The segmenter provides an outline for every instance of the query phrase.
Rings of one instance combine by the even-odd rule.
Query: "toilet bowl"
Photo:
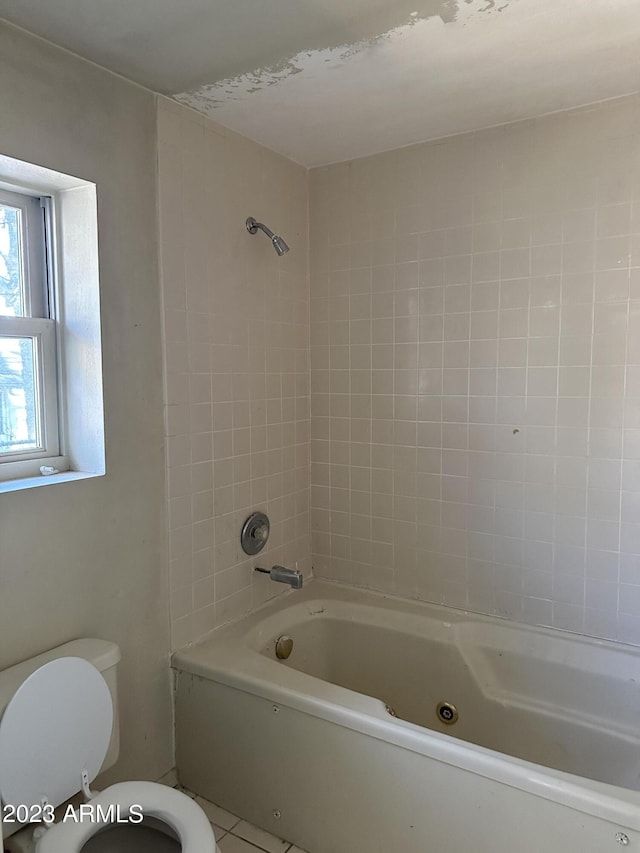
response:
[[[214,834],[210,823],[201,808],[190,798],[181,792],[156,783],[140,782],[125,782],[108,787],[90,801],[98,814],[98,806],[102,806],[105,814],[109,814],[109,806],[119,806],[121,816],[134,805],[139,807],[146,818],[153,818],[170,829],[179,845],[177,849],[185,853],[201,853],[216,850]],[[123,826],[112,821],[94,819],[86,822],[59,822],[45,830],[35,842],[34,853],[81,853],[91,840],[102,834],[110,826]],[[127,826],[126,831],[131,840],[132,849],[140,850],[141,844],[132,845],[138,832],[150,832],[142,822]],[[106,849],[110,849],[106,840]]]
[[[121,782],[95,793],[89,787],[99,772],[114,763],[118,750],[115,679],[115,665],[119,659],[118,647],[98,641],[78,641],[0,673],[0,798],[4,806],[4,836],[16,828],[6,821],[13,807],[19,819],[46,820],[5,840],[7,850],[21,853],[119,853],[164,850],[185,853],[219,853],[211,823],[196,802],[178,790],[152,782]],[[83,791],[86,802],[74,809],[70,805],[58,811],[55,822],[52,810]]]
[[[158,853],[198,853],[208,851],[219,853],[211,826],[202,809],[190,798],[179,791],[156,783],[144,782],[125,782],[110,786],[94,796],[90,802],[96,813],[108,814],[111,806],[119,806],[119,811],[112,810],[113,814],[125,814],[132,804],[141,809],[145,819],[139,823],[126,825],[105,819],[79,822],[72,821],[56,822],[49,829],[24,830],[6,841],[8,853],[122,853]]]

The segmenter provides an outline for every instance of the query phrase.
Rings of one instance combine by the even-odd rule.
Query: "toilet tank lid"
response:
[[[101,673],[120,662],[121,654],[118,645],[112,642],[93,638],[86,638],[68,642],[8,668],[0,672],[0,718],[11,699],[23,682],[34,672],[47,662],[64,657],[76,657],[84,659],[93,664]]]

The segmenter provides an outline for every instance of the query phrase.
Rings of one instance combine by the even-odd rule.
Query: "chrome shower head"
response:
[[[248,217],[245,224],[247,229],[250,234],[256,234],[259,228],[269,237],[278,256],[282,256],[289,251],[289,247],[282,237],[273,233],[269,228],[262,223],[257,221],[252,217]]]
[[[282,237],[278,235],[274,235],[272,239],[272,243],[278,255],[278,256],[282,256],[289,251],[289,247]]]

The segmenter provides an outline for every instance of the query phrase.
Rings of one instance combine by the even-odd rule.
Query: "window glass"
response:
[[[22,453],[36,450],[41,446],[39,402],[35,378],[37,374],[35,340],[30,337],[0,336],[0,453]]]
[[[24,265],[22,239],[23,227],[21,210],[4,204],[0,204],[0,316],[24,316],[25,312],[24,285]]]

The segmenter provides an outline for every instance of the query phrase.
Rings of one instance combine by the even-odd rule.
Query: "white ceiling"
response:
[[[0,0],[0,16],[148,87],[174,97],[234,129],[307,166],[340,161],[454,133],[523,118],[640,90],[640,0],[178,0]]]

